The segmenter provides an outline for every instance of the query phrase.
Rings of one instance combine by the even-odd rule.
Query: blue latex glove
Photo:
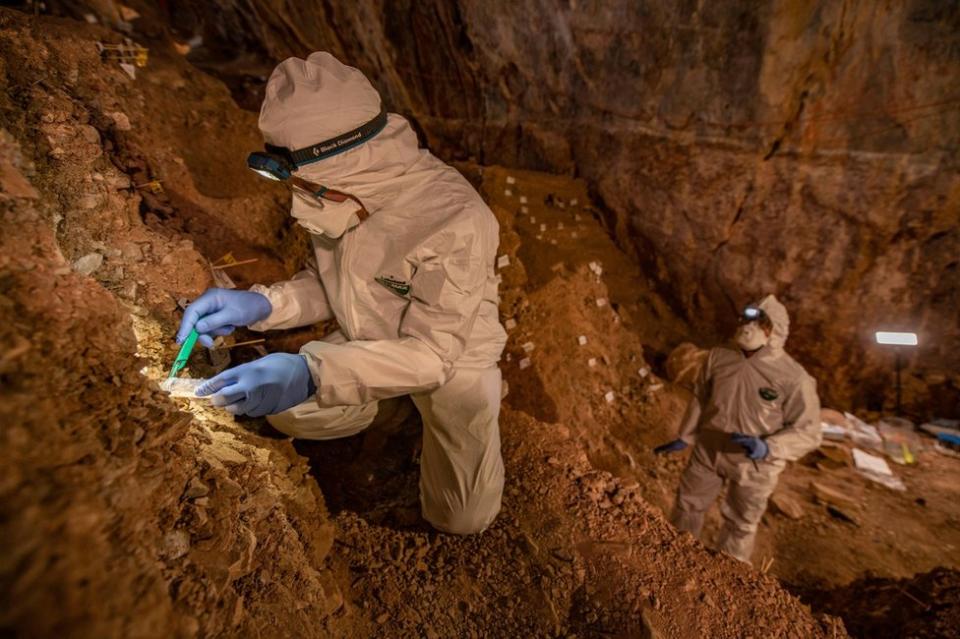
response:
[[[187,307],[180,325],[176,338],[178,344],[182,343],[194,327],[199,334],[199,342],[209,348],[213,347],[213,337],[227,335],[233,332],[237,326],[247,326],[268,317],[272,311],[272,306],[266,296],[254,292],[215,288],[210,288]]]
[[[762,460],[769,454],[769,448],[766,442],[759,437],[746,435],[740,433],[736,433],[731,436],[731,441],[742,446],[745,450],[748,457],[753,460]]]
[[[684,449],[689,445],[681,439],[677,439],[654,448],[653,452],[657,455],[679,451]]]
[[[233,414],[257,417],[281,412],[303,402],[317,391],[304,356],[284,353],[274,353],[227,370],[203,383],[196,391],[196,396],[207,396],[212,394],[211,400],[214,405],[224,407]]]

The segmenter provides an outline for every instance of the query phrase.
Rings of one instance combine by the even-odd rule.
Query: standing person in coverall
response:
[[[243,291],[210,288],[187,308],[176,339],[183,341],[195,326],[204,345],[242,325],[258,331],[302,327],[335,317],[341,330],[324,339],[303,344],[299,355],[276,353],[227,370],[204,383],[197,391],[237,415],[264,416],[277,430],[296,438],[319,440],[346,437],[364,430],[394,397],[411,396],[424,421],[420,497],[423,517],[440,531],[466,535],[484,530],[499,512],[504,478],[498,423],[502,376],[497,365],[507,337],[498,318],[498,297],[494,266],[500,231],[494,216],[466,179],[418,145],[416,135],[404,118],[384,112],[379,94],[359,70],[343,65],[328,53],[318,52],[305,59],[291,58],[281,63],[269,78],[259,120],[267,151],[250,154],[248,166],[266,177],[287,181],[293,193],[291,214],[310,234],[316,263],[290,280]]]
[[[785,307],[771,294],[758,303],[744,309],[733,344],[712,348],[695,382],[693,398],[682,421],[679,438],[656,448],[654,452],[661,454],[682,450],[692,443],[696,444],[679,486],[672,520],[674,525],[699,537],[706,512],[726,482],[728,491],[721,509],[724,522],[718,542],[718,549],[744,562],[750,561],[758,525],[787,461],[796,460],[819,446],[821,441],[820,406],[815,380],[783,349],[789,330],[789,318]]]

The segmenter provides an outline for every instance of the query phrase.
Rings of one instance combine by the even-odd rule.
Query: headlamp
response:
[[[767,316],[763,310],[754,306],[749,306],[744,309],[739,318],[739,323],[744,324],[753,322],[763,321]]]
[[[289,180],[293,172],[302,166],[328,158],[353,148],[369,140],[385,128],[387,121],[387,113],[382,108],[376,117],[357,128],[335,137],[301,149],[292,149],[266,144],[265,151],[251,153],[247,159],[248,167],[264,177],[281,181]]]
[[[268,152],[252,152],[247,159],[247,164],[249,168],[262,176],[272,180],[283,181],[289,179],[291,175],[292,169],[288,160],[280,155]]]

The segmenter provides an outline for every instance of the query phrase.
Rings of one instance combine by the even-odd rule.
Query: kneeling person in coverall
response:
[[[263,416],[277,429],[293,437],[318,440],[346,437],[364,430],[394,397],[411,396],[424,421],[420,492],[422,514],[436,529],[461,535],[483,531],[499,513],[504,478],[498,424],[502,377],[497,365],[507,337],[499,322],[494,262],[499,240],[499,224],[476,192],[460,174],[420,147],[406,119],[383,111],[380,96],[360,71],[342,64],[328,53],[314,53],[305,60],[290,58],[280,64],[269,78],[258,124],[267,143],[265,153],[252,153],[247,164],[263,176],[286,181],[293,192],[291,215],[310,232],[316,263],[290,280],[248,290],[209,289],[187,308],[178,333],[181,342],[195,326],[204,345],[242,325],[254,330],[289,329],[335,318],[341,329],[325,339],[304,344],[298,355],[275,353],[225,371],[205,382],[197,392],[236,414]]]
[[[728,491],[721,509],[724,522],[718,542],[718,549],[744,562],[750,561],[758,525],[787,460],[796,460],[820,445],[820,405],[815,381],[783,348],[788,335],[789,320],[786,308],[772,295],[744,310],[733,344],[712,348],[694,386],[694,396],[681,423],[680,438],[654,449],[659,454],[682,450],[695,441],[696,445],[679,485],[672,521],[676,527],[699,537],[706,512],[726,482]]]

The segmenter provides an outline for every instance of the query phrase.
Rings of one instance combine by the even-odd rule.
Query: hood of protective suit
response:
[[[789,334],[789,326],[790,322],[788,313],[786,307],[773,295],[768,295],[759,302],[754,305],[761,309],[771,320],[773,327],[768,344],[772,349],[783,349]]]
[[[316,52],[305,59],[289,58],[278,65],[269,78],[259,118],[259,127],[267,144],[297,149],[318,143],[356,128],[376,117],[381,108],[380,96],[360,70],[343,64],[327,52]],[[386,127],[373,138],[340,154],[302,166],[295,171],[296,175],[329,188],[351,193],[360,199],[371,215],[402,191],[405,173],[419,161],[424,152],[419,149],[416,136],[405,119],[395,114],[389,114]],[[295,191],[290,212],[300,224],[312,232],[336,238],[359,223],[356,203],[349,201],[339,203],[324,201],[322,206],[313,198]]]

